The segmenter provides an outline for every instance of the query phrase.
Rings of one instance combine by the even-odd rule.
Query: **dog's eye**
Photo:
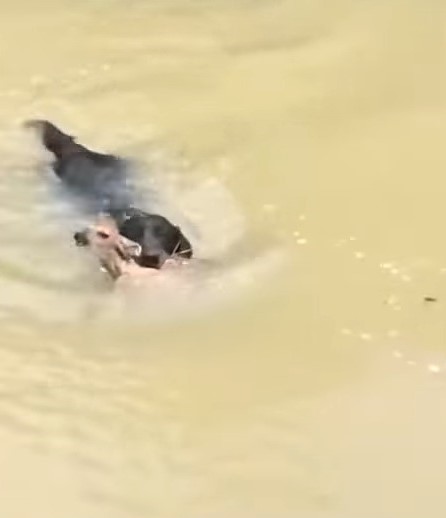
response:
[[[102,239],[106,239],[110,237],[109,234],[103,231],[97,231],[97,236],[101,238]]]

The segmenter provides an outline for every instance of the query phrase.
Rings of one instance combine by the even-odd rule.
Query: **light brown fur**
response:
[[[98,259],[101,265],[108,274],[115,280],[128,277],[135,278],[151,277],[160,275],[160,271],[155,269],[141,267],[136,263],[134,258],[138,256],[141,252],[141,247],[136,243],[126,238],[120,234],[116,224],[112,218],[105,216],[99,218],[97,222],[90,226],[83,232],[83,236],[87,242],[90,249]],[[171,258],[167,260],[162,269],[174,267],[185,262],[185,260]]]

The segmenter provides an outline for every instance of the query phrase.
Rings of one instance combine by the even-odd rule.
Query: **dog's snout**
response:
[[[79,231],[74,233],[73,237],[75,242],[77,246],[88,246],[89,242],[87,234],[87,231],[83,230],[85,231]]]
[[[30,119],[23,122],[22,125],[25,129],[29,129],[34,130],[41,132],[45,129],[46,121],[37,119]]]

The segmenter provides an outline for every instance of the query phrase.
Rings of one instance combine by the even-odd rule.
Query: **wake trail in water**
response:
[[[88,221],[89,217],[77,209],[70,197],[49,171],[36,172],[36,167],[31,165],[29,171],[20,164],[12,174],[10,167],[2,188],[6,202],[0,210],[3,246],[0,258],[0,287],[5,295],[0,306],[0,318],[12,313],[27,315],[42,321],[76,321],[88,314],[90,318],[115,318],[119,315],[126,319],[167,319],[201,314],[236,301],[242,296],[253,292],[264,284],[282,265],[285,257],[282,250],[267,237],[263,240],[267,245],[257,245],[251,237],[246,218],[224,183],[214,176],[208,175],[198,181],[193,181],[187,171],[176,170],[174,165],[166,171],[165,165],[149,157],[150,166],[135,168],[135,182],[141,197],[141,209],[162,214],[181,227],[192,243],[197,260],[175,271],[161,271],[157,281],[113,286],[101,275],[98,264],[86,251],[75,248],[72,239],[73,232]]]

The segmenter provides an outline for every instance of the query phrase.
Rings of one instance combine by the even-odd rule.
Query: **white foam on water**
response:
[[[97,313],[98,318],[113,318],[119,315],[134,319],[164,320],[174,318],[199,316],[234,303],[247,295],[255,293],[268,282],[272,280],[273,273],[279,270],[284,263],[284,254],[279,250],[270,250],[249,258],[241,258],[239,262],[231,265],[217,264],[203,264],[198,261],[172,270],[168,269],[157,272],[152,276],[137,278],[122,278],[116,284],[112,292],[102,298],[102,309]]]

